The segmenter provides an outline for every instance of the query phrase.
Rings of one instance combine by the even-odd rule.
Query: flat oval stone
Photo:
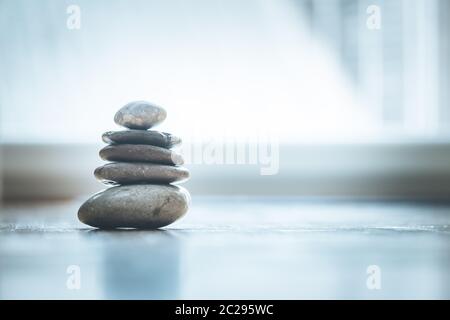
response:
[[[106,184],[110,184],[115,185],[143,183],[165,183],[180,182],[189,179],[189,171],[183,167],[162,165],[147,163],[125,163],[119,162],[117,163],[109,163],[95,169],[94,174],[97,179]]]
[[[100,150],[99,155],[103,160],[112,161],[139,162],[147,162],[174,165],[182,165],[184,161],[183,157],[179,154],[171,150],[164,148],[148,145],[119,144],[121,145],[109,145]]]
[[[121,131],[112,131],[106,132],[102,135],[102,139],[105,143],[112,144],[143,144],[157,146],[165,148],[170,148],[181,143],[181,139],[180,138],[169,133],[161,132],[157,131],[143,130],[125,130]]]
[[[180,218],[187,212],[190,201],[190,196],[187,190],[181,187],[169,185],[148,185],[134,185],[113,187],[105,190],[94,195],[81,206],[78,212],[78,217],[80,221],[93,227],[109,229],[116,228],[131,228],[154,229],[160,228],[168,225],[174,222]]]
[[[127,128],[132,129],[146,130],[164,121],[167,115],[166,111],[162,108],[158,106],[145,101],[135,101],[127,104],[123,107],[115,114],[114,121],[119,125]]]

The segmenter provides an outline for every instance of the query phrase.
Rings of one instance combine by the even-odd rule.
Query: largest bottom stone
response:
[[[115,228],[134,228],[155,229],[163,227],[172,223],[179,219],[187,212],[190,200],[189,194],[187,190],[181,187],[169,185],[160,185],[147,184],[143,185],[130,185],[113,187],[105,190],[94,195],[81,206],[78,213],[79,220],[84,223],[93,227],[110,229]]]

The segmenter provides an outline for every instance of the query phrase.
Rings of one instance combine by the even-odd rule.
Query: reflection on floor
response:
[[[257,298],[274,299],[335,298],[339,299],[358,298],[450,298],[450,204],[393,202],[389,203],[257,198],[195,198],[189,214],[179,222],[161,231],[102,231],[86,227],[77,221],[76,212],[82,200],[69,203],[7,206],[0,212],[0,299],[30,298],[93,299],[184,299]],[[367,268],[373,265],[379,266],[381,289],[369,290]],[[80,267],[80,289],[67,284],[73,275],[69,266]]]

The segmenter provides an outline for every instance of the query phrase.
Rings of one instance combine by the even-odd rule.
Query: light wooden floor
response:
[[[82,199],[67,203],[45,204],[33,204],[3,207],[0,216],[0,299],[18,298],[99,298],[103,299],[130,298],[136,299],[259,298],[275,299],[332,298],[344,299],[353,298],[450,298],[450,205],[398,202],[390,203],[257,198],[204,198],[194,197],[193,206],[184,219],[162,231],[101,231],[88,228],[77,221],[76,214]],[[378,265],[381,271],[381,290],[368,290],[366,268],[371,265]],[[69,275],[65,272],[70,265],[80,266],[82,287],[78,290],[70,290],[65,286]]]

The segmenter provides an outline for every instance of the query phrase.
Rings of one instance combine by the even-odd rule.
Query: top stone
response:
[[[123,107],[115,114],[114,121],[119,125],[127,128],[132,129],[146,130],[164,121],[167,115],[166,111],[160,107],[145,101],[135,101],[127,104]]]

